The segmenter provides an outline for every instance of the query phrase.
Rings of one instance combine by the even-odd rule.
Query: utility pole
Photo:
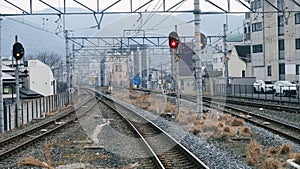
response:
[[[70,57],[69,40],[68,35],[68,30],[65,30],[65,38],[66,54],[66,69],[67,67],[66,71],[67,75],[66,81],[67,85],[67,91],[68,103],[72,102],[71,101],[70,85],[70,67],[69,63]]]
[[[195,50],[194,49],[195,54],[193,55],[193,59],[195,62],[195,85],[197,93],[197,113],[202,114],[203,110],[202,90],[202,76],[201,57],[201,41],[200,22],[200,5],[199,0],[194,0],[194,14],[195,32],[194,42]]]
[[[1,34],[2,26],[2,19],[0,16],[0,133],[3,133],[4,131],[4,116],[3,101],[3,87],[2,72],[2,53],[1,55],[2,51],[1,44],[2,38]]]
[[[227,50],[228,52],[227,45],[227,39],[226,41],[227,35],[227,24],[224,24],[223,26],[224,36],[223,40],[224,44],[224,62],[225,70],[224,75],[225,73],[225,94],[227,95],[229,92],[229,80],[228,65],[228,58],[227,53],[228,55]]]

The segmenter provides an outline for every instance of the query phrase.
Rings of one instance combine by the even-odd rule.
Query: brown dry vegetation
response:
[[[260,157],[263,151],[262,146],[256,141],[254,140],[253,139],[247,147],[246,156],[246,160],[247,164],[252,165],[250,166],[255,166],[259,164],[260,162]]]
[[[278,149],[277,151],[276,147],[272,146],[270,147],[269,148],[267,152],[268,153],[272,155],[278,154]]]
[[[243,120],[236,117],[234,117],[234,118],[231,122],[231,126],[243,126]]]
[[[269,158],[265,160],[263,164],[263,169],[280,169],[282,168],[281,163],[277,160],[270,158]]]
[[[290,155],[292,159],[295,159],[294,162],[300,165],[300,153],[291,153],[291,155]]]
[[[283,144],[280,148],[279,150],[279,154],[288,154],[292,152],[292,148],[291,145],[287,144]]]

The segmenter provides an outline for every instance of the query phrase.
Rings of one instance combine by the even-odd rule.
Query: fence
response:
[[[25,124],[30,122],[34,119],[43,118],[45,117],[45,113],[58,110],[60,108],[69,103],[68,96],[66,93],[62,93],[58,94],[45,97],[34,99],[26,100],[22,101],[21,106],[20,115],[18,116],[17,106],[16,103],[4,105],[4,131],[8,131],[17,127],[18,126],[18,119],[19,117],[20,121],[21,124]]]
[[[226,87],[226,85],[224,84],[213,84],[212,88],[208,89],[206,92],[213,96],[219,96],[241,98],[268,100],[273,101],[277,101],[294,104],[300,104],[300,95],[299,86],[297,89],[296,95],[290,95],[286,96],[284,95],[280,95],[276,96],[273,92],[265,93],[255,93],[253,87],[253,85],[240,85],[234,84],[236,85],[231,85],[231,84]]]

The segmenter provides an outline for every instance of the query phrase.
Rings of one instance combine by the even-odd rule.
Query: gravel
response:
[[[200,159],[209,167],[213,169],[221,169],[225,168],[240,169],[246,169],[253,168],[245,163],[245,154],[240,154],[236,152],[229,149],[225,142],[223,143],[217,143],[206,138],[201,138],[192,134],[193,133],[188,132],[181,126],[174,122],[166,120],[166,119],[147,111],[140,109],[122,101],[121,103],[134,110],[138,111],[140,115],[141,115],[149,119],[172,136],[174,138],[196,155]],[[290,144],[292,147],[294,152],[300,152],[300,145],[296,143],[290,141],[266,130],[255,126],[251,124],[246,123],[245,125],[251,128],[252,132],[256,133],[255,140],[259,143],[265,148],[272,146],[279,147],[283,144]],[[193,104],[192,102],[188,104]]]
[[[47,161],[45,154],[45,143],[51,143],[51,159],[53,164],[68,164],[72,169],[72,164],[79,166],[83,165],[83,163],[78,163],[85,158],[90,158],[84,164],[85,168],[101,167],[118,168],[127,166],[138,161],[138,160],[128,156],[126,157],[116,153],[120,150],[130,151],[134,147],[134,143],[130,143],[133,147],[127,145],[131,142],[124,137],[124,141],[116,140],[114,132],[111,132],[112,128],[107,125],[104,126],[99,134],[98,138],[106,138],[98,141],[110,142],[115,139],[119,144],[112,145],[112,147],[108,147],[95,151],[82,151],[82,147],[67,144],[68,142],[82,139],[85,135],[89,135],[86,128],[78,123],[75,123],[67,128],[63,129],[60,134],[55,134],[42,141],[37,142],[36,144],[27,148],[18,153],[13,157],[0,162],[0,168],[27,168],[33,169],[41,167],[27,166],[22,167],[15,164],[24,157],[32,156],[43,161]],[[150,112],[146,111],[124,102],[118,101],[125,105],[129,108],[137,111],[142,115],[149,119],[168,133],[193,153],[206,164],[209,168],[216,169],[250,169],[253,168],[245,163],[245,154],[241,154],[231,150],[226,142],[217,142],[210,139],[196,136],[184,129],[184,127]],[[255,139],[265,148],[272,146],[278,147],[286,143],[290,144],[295,152],[300,152],[300,145],[292,142],[275,134],[250,124],[247,124],[255,134]],[[85,119],[90,122],[95,121],[94,117],[92,118]],[[96,114],[101,118],[105,118],[102,114]],[[74,153],[76,156],[71,158],[70,154]],[[194,104],[192,103],[184,102],[184,104]],[[110,149],[107,152],[106,148]],[[97,109],[95,112],[99,112]]]

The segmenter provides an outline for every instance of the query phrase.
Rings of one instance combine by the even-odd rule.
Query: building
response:
[[[55,92],[56,87],[55,86],[55,80],[53,76],[53,74],[51,70],[47,65],[42,62],[38,60],[28,60],[27,63],[28,66],[24,68],[24,69],[28,71],[28,75],[27,78],[24,79],[24,86],[29,89],[42,95],[42,96],[46,96],[53,95]]]
[[[248,45],[234,45],[232,49],[228,53],[228,73],[229,77],[248,77],[250,76],[246,74],[248,66],[250,65],[246,63],[250,63],[250,46]]]
[[[124,87],[127,85],[128,79],[128,64],[128,60],[126,55],[122,55],[119,53],[106,53],[104,58],[102,59],[101,64],[101,86],[108,86],[110,85],[115,86]]]
[[[257,12],[256,13],[250,12],[246,13],[243,25],[244,25],[244,41],[251,46],[251,67],[250,75],[254,76],[258,79],[277,81],[278,80],[282,80],[299,81],[300,61],[300,7],[296,1],[278,0],[270,0],[266,1],[260,0],[250,0],[249,2],[252,10]]]

